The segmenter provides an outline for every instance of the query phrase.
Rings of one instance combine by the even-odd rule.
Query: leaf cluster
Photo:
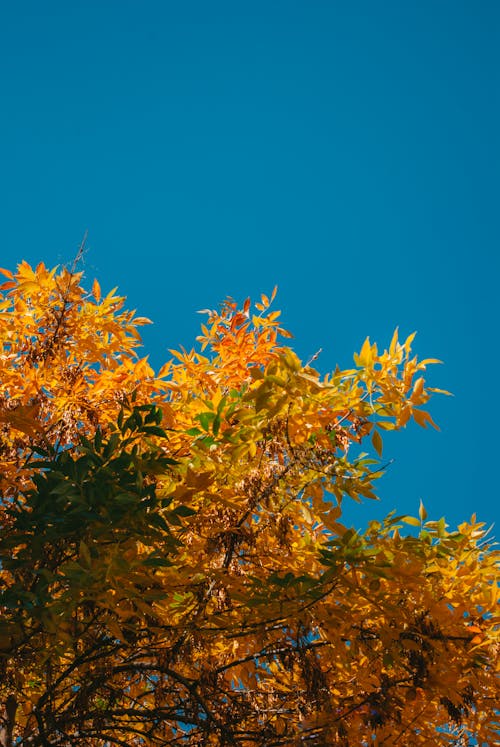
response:
[[[476,516],[451,532],[443,519],[432,521],[421,504],[418,518],[390,515],[361,533],[342,524],[342,502],[376,498],[385,430],[403,428],[411,417],[421,425],[434,424],[425,407],[433,392],[423,377],[430,360],[419,361],[411,352],[412,335],[401,343],[396,333],[384,352],[366,340],[351,369],[322,376],[279,340],[287,335],[265,295],[252,311],[249,299],[240,307],[230,298],[202,324],[201,349],[176,352],[156,375],[136,354],[138,318],[122,309],[123,300],[112,293],[103,298],[95,280],[92,295],[83,291],[79,274],[20,264],[17,274],[8,273],[0,309],[0,338],[3,344],[0,401],[2,486],[0,556],[0,717],[3,721],[2,747],[59,744],[85,747],[191,745],[395,745],[495,744],[498,727],[498,554]]]

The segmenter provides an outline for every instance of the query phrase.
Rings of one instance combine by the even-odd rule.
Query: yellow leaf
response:
[[[439,431],[440,430],[436,423],[433,420],[429,413],[425,411],[420,410],[413,408],[412,414],[416,422],[422,427],[426,428],[428,423],[435,429]]]
[[[288,368],[295,372],[300,370],[301,366],[300,360],[296,354],[289,348],[286,348],[282,356],[281,357],[283,362],[286,366]]]
[[[424,380],[421,376],[419,379],[417,379],[414,385],[413,390],[411,397],[412,401],[414,401],[418,400],[421,396],[424,390]]]
[[[417,333],[413,331],[413,333],[409,335],[405,341],[404,346],[407,355],[410,353],[411,349],[411,345]]]
[[[383,448],[383,441],[381,436],[378,430],[375,429],[373,432],[372,439],[372,444],[375,449],[380,457],[382,456]]]
[[[25,405],[15,408],[17,409],[0,412],[0,421],[8,424],[17,430],[33,438],[44,433],[44,429],[36,419],[39,409],[39,405]]]
[[[397,326],[393,334],[390,345],[389,350],[390,355],[393,356],[396,354],[398,342],[398,329]]]
[[[425,359],[420,362],[419,366],[424,367],[428,364],[441,364],[444,362],[440,360],[433,358],[428,358],[430,359]]]
[[[401,520],[408,524],[413,526],[420,527],[421,523],[420,520],[415,517],[409,516],[404,516]]]
[[[423,500],[420,500],[419,511],[419,517],[421,522],[425,521],[427,517],[427,512],[422,501]]]
[[[355,356],[355,362],[359,365],[363,367],[370,367],[372,360],[372,350],[369,337],[367,337],[364,342],[360,352],[358,356]]]

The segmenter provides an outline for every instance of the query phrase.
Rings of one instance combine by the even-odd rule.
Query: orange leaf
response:
[[[101,289],[97,279],[94,279],[92,287],[92,292],[97,302],[99,302],[101,298]]]
[[[416,409],[413,409],[413,416],[416,422],[422,427],[426,428],[428,423],[434,428],[439,431],[440,430],[436,423],[434,422],[432,418],[428,412]]]

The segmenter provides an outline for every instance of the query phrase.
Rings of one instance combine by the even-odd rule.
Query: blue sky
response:
[[[445,361],[428,374],[432,384],[454,391],[454,398],[436,398],[431,411],[443,429],[438,434],[411,427],[387,440],[385,456],[396,460],[379,486],[382,503],[348,507],[347,520],[359,525],[394,508],[415,514],[421,497],[433,519],[445,514],[452,526],[476,512],[488,524],[498,519],[498,317],[500,6],[495,0],[416,0],[408,2],[257,0],[250,2],[139,0],[98,0],[25,3],[2,3],[0,11],[1,116],[0,123],[0,265],[11,268],[23,258],[52,266],[72,259],[85,230],[90,230],[84,271],[108,290],[117,284],[132,306],[156,322],[143,336],[154,365],[161,365],[170,347],[191,346],[201,321],[195,310],[214,306],[228,294],[240,300],[280,287],[277,302],[298,354],[307,359],[322,347],[318,369],[348,366],[366,336],[385,346],[397,324],[404,336],[417,329],[416,353]]]

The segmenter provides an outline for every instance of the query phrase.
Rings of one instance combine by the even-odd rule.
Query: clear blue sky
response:
[[[170,347],[191,346],[200,322],[195,310],[214,306],[228,294],[240,299],[279,287],[278,306],[284,310],[284,323],[295,335],[294,348],[305,359],[322,347],[321,370],[349,364],[365,336],[387,345],[396,324],[405,335],[417,329],[416,352],[446,361],[430,373],[432,384],[452,390],[456,397],[436,400],[432,412],[443,429],[437,434],[412,427],[387,441],[385,456],[396,460],[380,485],[382,504],[349,509],[347,519],[359,525],[394,508],[415,514],[421,497],[435,519],[445,514],[453,525],[475,512],[488,524],[499,519],[498,329],[500,5],[496,0],[264,1],[75,0],[60,2],[2,2],[0,12],[1,109],[0,130],[0,265],[12,268],[20,259],[52,265],[72,259],[85,229],[89,230],[85,272],[108,290],[116,284],[138,310],[156,321],[143,335],[153,363],[160,365]]]

